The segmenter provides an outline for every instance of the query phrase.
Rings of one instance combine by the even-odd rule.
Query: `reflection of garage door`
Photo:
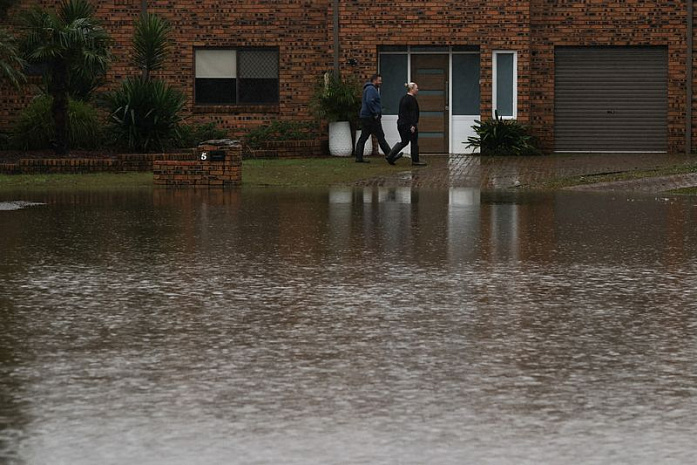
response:
[[[555,150],[559,152],[570,151],[667,151],[667,49],[663,47],[557,47],[555,51]]]

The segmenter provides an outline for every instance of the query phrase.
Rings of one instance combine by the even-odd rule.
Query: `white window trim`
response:
[[[517,119],[517,103],[518,99],[517,84],[518,80],[517,63],[517,52],[509,50],[494,50],[492,56],[492,117],[495,117],[495,112],[497,108],[497,59],[499,54],[513,54],[513,107],[512,116],[502,116],[503,119]]]

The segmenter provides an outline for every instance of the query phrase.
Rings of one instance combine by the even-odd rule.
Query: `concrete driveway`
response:
[[[393,186],[406,186],[430,188],[469,187],[478,187],[484,190],[503,190],[515,188],[535,188],[546,182],[557,179],[660,169],[677,165],[697,165],[697,156],[656,153],[641,153],[633,154],[600,153],[596,154],[560,154],[532,157],[484,157],[476,155],[422,155],[423,159],[429,164],[425,167],[411,167],[408,157],[398,161],[394,175],[364,180],[358,185]],[[697,173],[684,174],[617,182],[582,185],[566,188],[576,190],[625,190],[649,192],[659,192],[679,188],[697,186]],[[378,162],[377,157],[373,157],[373,162]]]

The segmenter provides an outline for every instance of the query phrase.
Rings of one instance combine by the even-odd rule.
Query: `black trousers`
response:
[[[384,131],[383,131],[380,118],[376,119],[372,118],[360,118],[362,128],[361,133],[357,142],[356,155],[356,160],[362,160],[363,158],[364,147],[366,142],[371,135],[375,135],[378,141],[379,146],[385,154],[389,153],[391,149],[385,138]]]
[[[411,143],[411,156],[412,162],[419,162],[418,130],[417,126],[412,134],[411,129],[411,125],[398,125],[398,131],[402,140],[396,144],[389,153],[389,157],[393,157],[401,151],[406,146]]]

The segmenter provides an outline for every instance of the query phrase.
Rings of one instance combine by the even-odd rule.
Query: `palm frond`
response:
[[[161,69],[170,50],[172,43],[169,37],[171,31],[171,27],[168,22],[154,14],[143,14],[136,22],[133,44],[134,50],[134,55],[133,60],[135,65],[141,69],[147,74],[152,71]]]
[[[25,63],[19,54],[19,50],[15,38],[6,30],[0,27],[0,79],[4,79],[8,81],[17,88],[27,80],[21,70],[24,68]]]

